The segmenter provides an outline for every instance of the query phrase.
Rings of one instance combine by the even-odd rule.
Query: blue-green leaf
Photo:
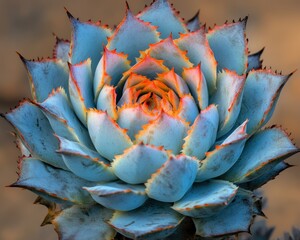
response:
[[[186,26],[189,31],[192,32],[196,31],[200,29],[200,24],[199,15],[200,11],[198,10],[196,14],[190,19],[186,22]]]
[[[90,186],[91,183],[76,176],[71,172],[56,168],[44,163],[38,159],[32,158],[22,158],[20,165],[21,166],[19,179],[17,180],[18,181],[10,186],[14,187],[18,187],[28,189],[38,194],[41,193],[42,197],[46,195],[45,194],[55,199],[61,200],[77,204],[89,204],[94,202],[88,193],[81,188],[84,186]]]
[[[95,106],[93,98],[92,90],[92,80],[91,59],[86,59],[88,60],[73,65],[69,64],[70,71],[69,84],[70,99],[74,109],[75,113],[82,123],[86,126],[86,121],[87,109],[92,108]]]
[[[264,48],[261,49],[261,50],[253,54],[249,55],[248,56],[248,65],[247,72],[248,72],[253,69],[258,69],[262,68],[262,63],[261,56],[264,50]]]
[[[205,154],[211,147],[215,142],[216,138],[219,120],[218,110],[215,105],[211,105],[203,110],[201,112],[198,116],[189,130],[187,136],[184,140],[183,150],[182,151],[185,155],[197,157],[201,161],[205,156]]]
[[[67,62],[69,60],[70,42],[67,40],[61,39],[56,36],[55,37],[56,41],[53,52],[53,57],[59,59],[60,59],[65,62]]]
[[[187,29],[183,21],[178,15],[167,0],[156,0],[148,7],[144,9],[141,13],[136,16],[144,21],[149,22],[153,25],[158,27],[158,30],[162,39],[168,38],[167,37],[171,34],[175,37],[173,38],[177,38],[179,37],[179,33],[186,33]]]
[[[261,131],[253,135],[248,141],[245,146],[244,150],[239,159],[233,167],[227,172],[221,178],[234,182],[239,183],[247,182],[255,179],[261,176],[265,173],[268,172],[277,165],[278,162],[300,151],[295,147],[285,132],[278,128],[269,128]]]
[[[114,229],[109,226],[106,222],[110,219],[113,214],[113,211],[102,207],[98,205],[95,205],[87,207],[75,205],[64,210],[57,214],[53,220],[51,221],[54,226],[57,233],[58,233],[59,239],[64,240],[100,240],[109,240],[113,239],[116,233]]]
[[[234,72],[226,69],[218,73],[217,82],[217,90],[211,98],[209,102],[218,105],[219,117],[219,127],[217,136],[218,138],[223,136],[230,131],[236,122],[240,112],[242,102],[243,92],[244,85],[246,80],[245,75],[240,76]]]
[[[27,71],[31,89],[32,98],[38,102],[41,102],[45,100],[52,91],[52,90],[62,86],[68,93],[68,70],[67,63],[59,59],[47,59],[38,61],[30,60],[26,60],[23,56],[19,55],[25,66]]]
[[[256,131],[264,125],[270,118],[273,112],[281,91],[287,81],[292,74],[285,76],[271,72],[270,70],[252,70],[248,74],[244,88],[244,91],[240,113],[238,118],[236,124],[237,125],[244,121],[245,119],[249,119],[248,129],[248,133],[252,133]]]
[[[155,43],[159,41],[159,33],[157,32],[155,27],[148,23],[142,21],[133,15],[129,8],[127,11],[126,16],[118,26],[113,34],[109,39],[108,44],[108,49],[112,50],[115,49],[119,52],[124,52],[122,53],[128,54],[128,59],[133,63],[135,62],[135,58],[140,56],[140,52],[148,48],[149,44]]]
[[[126,130],[122,129],[114,120],[109,117],[107,113],[97,110],[90,109],[88,112],[87,123],[88,130],[93,143],[95,147],[100,154],[102,156],[106,158],[111,161],[112,161],[115,155],[118,155],[123,153],[125,149],[129,148],[133,144],[129,137],[126,133]]]
[[[167,150],[171,150],[174,154],[178,154],[182,148],[183,140],[186,135],[188,127],[188,124],[182,120],[174,116],[169,115],[163,111],[157,119],[144,126],[144,127],[136,136],[136,142],[143,142],[146,144],[151,144],[157,146],[163,146]]]
[[[179,155],[177,156],[171,156],[165,164],[153,174],[146,184],[146,192],[149,197],[163,202],[173,202],[177,201],[182,198],[192,185],[196,177],[199,164],[197,160],[187,156],[183,155]]]
[[[4,116],[13,126],[16,130],[18,135],[22,142],[34,157],[36,157],[47,163],[60,168],[67,169],[60,155],[55,152],[59,147],[59,141],[53,136],[54,132],[51,127],[46,117],[39,108],[34,104],[28,101],[24,101],[15,109],[8,113]]]
[[[226,181],[216,180],[211,180],[206,182],[200,183],[195,183],[186,195],[172,206],[173,209],[186,216],[197,218],[209,217],[217,214],[222,210],[229,205],[237,193],[238,187],[231,183]]]
[[[146,239],[149,240],[153,240],[162,239],[172,234],[176,229],[183,219],[183,216],[178,213],[170,208],[170,204],[163,203],[154,201],[148,201],[145,205],[139,208],[134,211],[124,212],[115,212],[112,218],[108,222],[115,230],[119,232],[126,237],[138,240]]]
[[[205,32],[205,28],[203,25],[198,31],[185,34],[182,34],[179,39],[175,40],[176,45],[181,49],[187,51],[187,55],[189,59],[195,66],[201,63],[201,71],[203,71],[207,84],[208,90],[211,95],[216,89],[217,66],[217,62],[213,52],[209,45]]]
[[[200,162],[202,163],[198,171],[196,181],[200,182],[209,179],[217,177],[223,174],[229,170],[236,162],[240,156],[243,150],[245,144],[248,137],[246,130],[247,120],[242,125],[235,130],[231,135],[227,137],[221,145],[217,145],[213,151],[206,153],[206,158]]]
[[[196,235],[200,235],[202,237],[214,237],[228,235],[233,235],[237,233],[244,232],[249,232],[249,228],[252,223],[253,219],[253,215],[255,215],[259,209],[257,209],[256,202],[251,192],[243,190],[239,190],[238,193],[229,206],[227,207],[218,214],[210,217],[204,218],[194,218],[193,220],[196,227]]]
[[[61,154],[66,165],[76,176],[80,177],[89,181],[109,181],[117,179],[110,165],[109,161],[101,156],[96,152],[77,142],[70,141],[61,137],[57,136],[60,142],[60,146],[57,152]]]
[[[113,167],[114,172],[119,178],[125,182],[132,184],[136,184],[145,183],[157,169],[159,169],[168,159],[168,154],[165,150],[149,145],[145,145],[141,143],[131,147],[122,154],[117,156],[112,164],[112,169]]]
[[[247,17],[235,23],[226,23],[222,26],[217,26],[210,30],[207,35],[208,41],[218,63],[218,70],[227,69],[237,72],[237,74],[241,75],[245,73],[247,66],[247,51],[248,51],[246,38],[245,37],[245,31],[247,20]]]
[[[134,185],[128,184],[121,182],[111,182],[107,183],[103,183],[92,187],[84,187],[85,190],[89,192],[94,200],[105,207],[111,209],[122,211],[130,211],[139,207],[145,202],[148,198],[145,192],[145,186],[141,185]]]
[[[38,105],[44,113],[48,119],[52,128],[55,132],[57,134],[63,137],[73,141],[83,142],[82,143],[88,146],[93,147],[91,140],[85,127],[83,126],[74,113],[70,103],[65,93],[64,89],[60,88],[54,91],[53,91],[51,95],[44,101]]]
[[[199,111],[194,99],[190,94],[186,94],[188,95],[184,95],[180,98],[179,107],[177,111],[178,116],[187,122],[191,125],[195,122],[194,121],[198,115],[199,113]]]
[[[97,109],[104,111],[106,111],[109,116],[113,119],[116,120],[118,116],[116,102],[116,95],[115,88],[112,86],[107,85],[105,84],[100,91],[97,101]]]
[[[100,25],[100,22],[94,23],[90,21],[86,22],[82,22],[75,18],[68,12],[66,12],[71,22],[73,28],[71,44],[70,56],[72,64],[77,64],[89,58],[91,59],[91,64],[92,72],[94,72],[98,63],[100,59],[103,46],[107,44],[107,39],[113,32],[108,28]]]

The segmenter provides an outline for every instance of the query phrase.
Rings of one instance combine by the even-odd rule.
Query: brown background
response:
[[[96,20],[100,19],[111,26],[120,22],[124,15],[125,5],[124,0],[51,0],[47,1],[35,0],[0,0],[0,7],[0,57],[1,74],[0,81],[0,112],[3,112],[16,105],[17,101],[25,96],[30,96],[25,71],[15,52],[20,51],[26,58],[33,58],[51,55],[54,42],[52,31],[61,37],[70,38],[70,26],[63,7],[67,7],[75,17],[79,17],[83,20]],[[221,24],[227,19],[231,20],[248,15],[247,37],[249,38],[249,49],[253,52],[266,46],[263,57],[265,65],[281,71],[286,74],[300,67],[300,1],[296,0],[273,1],[259,0],[244,1],[206,0],[173,0],[175,7],[181,11],[181,16],[188,19],[199,9],[201,10],[200,19],[211,27],[214,23]],[[13,138],[9,133],[11,127],[1,119],[0,152],[0,239],[7,240],[41,240],[56,239],[52,226],[38,227],[47,211],[43,207],[31,205],[35,196],[29,192],[17,189],[3,188],[12,182],[18,177],[15,173],[16,167],[17,152],[13,143]],[[290,229],[292,225],[300,226],[300,184],[299,167],[295,167],[282,174],[276,180],[271,182],[263,189],[269,200],[268,207],[265,212],[268,217],[269,224],[277,226],[276,235]],[[299,125],[300,117],[299,105],[300,101],[300,71],[297,71],[284,89],[271,123],[283,124],[291,133],[296,143],[300,146],[300,129]],[[130,8],[136,13],[151,1],[138,0],[129,0]],[[299,155],[288,160],[292,164],[298,164]]]

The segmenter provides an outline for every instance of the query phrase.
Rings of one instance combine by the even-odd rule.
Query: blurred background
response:
[[[17,105],[18,101],[24,97],[29,97],[29,89],[25,69],[14,51],[18,51],[27,58],[47,57],[52,55],[52,47],[55,42],[52,32],[63,38],[70,39],[71,28],[64,10],[64,6],[75,16],[83,20],[102,20],[102,24],[108,24],[112,27],[120,22],[124,16],[125,8],[125,1],[115,0],[53,0],[49,1],[31,0],[0,0],[0,7],[0,64],[1,68],[0,89],[0,112],[4,112]],[[296,0],[253,0],[249,1],[231,0],[171,0],[183,18],[190,19],[200,8],[200,21],[210,26],[223,23],[227,20],[237,19],[248,15],[247,36],[249,40],[249,51],[255,52],[266,46],[263,56],[264,66],[271,66],[275,70],[282,70],[285,75],[300,67],[300,1]],[[0,239],[7,240],[49,240],[58,238],[50,225],[40,229],[39,225],[46,214],[46,209],[41,206],[33,205],[35,197],[32,193],[18,189],[4,188],[16,180],[17,176],[16,172],[18,152],[13,143],[14,139],[9,132],[12,128],[1,118],[0,123],[1,130],[0,141]],[[300,169],[296,166],[286,171],[262,189],[268,199],[268,205],[265,211],[268,218],[268,224],[276,227],[274,238],[289,230],[293,226],[300,226]],[[283,91],[270,125],[275,123],[283,125],[292,135],[296,144],[300,147],[300,107],[300,71],[297,71],[287,84]],[[135,14],[151,1],[144,0],[128,0],[132,10]],[[298,155],[289,160],[289,164],[298,165],[300,156]]]

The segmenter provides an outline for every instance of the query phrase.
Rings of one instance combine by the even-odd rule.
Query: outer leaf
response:
[[[112,218],[109,223],[116,231],[120,232],[124,236],[138,240],[144,239],[153,240],[158,239],[162,239],[167,236],[171,235],[176,229],[183,219],[182,215],[178,214],[178,213],[171,209],[169,204],[164,204],[160,202],[152,201],[148,201],[145,205],[139,208],[134,211],[126,212],[115,212]]]
[[[181,74],[183,67],[188,68],[193,66],[191,62],[189,60],[186,55],[186,53],[176,46],[173,40],[171,34],[168,38],[164,39],[159,42],[155,44],[151,44],[149,49],[145,52],[147,53],[152,57],[158,59],[164,60],[164,65],[171,69],[174,68],[177,74]]]
[[[219,123],[218,138],[221,137],[230,131],[234,125],[239,115],[241,107],[243,95],[243,90],[245,82],[245,75],[240,76],[234,72],[227,70],[218,73],[217,84],[217,89],[215,93],[211,99],[211,103],[218,105],[219,117]]]
[[[201,63],[201,71],[203,71],[207,84],[208,90],[211,95],[216,89],[217,66],[217,62],[213,52],[209,45],[205,32],[205,28],[204,26],[195,32],[191,32],[186,34],[181,34],[180,38],[175,41],[176,45],[181,49],[187,51],[187,55],[190,60],[195,66]]]
[[[163,146],[167,150],[171,150],[175,154],[179,153],[182,147],[183,143],[183,139],[186,135],[188,125],[182,120],[162,112],[157,119],[144,126],[144,129],[139,132],[136,137],[136,142],[143,142],[146,144],[151,144],[157,146]]]
[[[19,55],[25,66],[27,71],[30,84],[31,88],[31,93],[34,100],[41,102],[45,100],[52,91],[52,90],[62,86],[68,93],[68,68],[66,63],[59,59],[47,59],[39,61],[27,60],[23,57]]]
[[[113,32],[108,28],[100,25],[100,22],[95,23],[89,22],[91,21],[86,22],[82,22],[74,18],[67,10],[67,14],[71,22],[73,28],[71,44],[70,56],[72,64],[77,64],[89,58],[91,59],[92,63],[92,72],[94,72],[99,61],[101,57],[102,46],[107,44],[107,39]]]
[[[66,201],[77,204],[89,204],[93,202],[92,198],[81,188],[84,186],[89,186],[90,182],[84,180],[77,177],[71,173],[62,169],[58,169],[44,163],[37,159],[33,158],[23,158],[21,161],[21,165],[20,176],[16,183],[15,183],[10,186],[15,187],[19,187],[31,190],[32,191],[37,194],[41,194],[43,198],[45,195],[55,199]]]
[[[166,38],[171,34],[173,34],[174,38],[178,38],[179,37],[179,33],[186,33],[187,29],[183,21],[178,15],[167,0],[156,0],[147,8],[146,8],[139,14],[136,16],[138,17],[144,21],[149,22],[153,25],[158,27],[158,31],[160,32],[161,36],[162,39]]]
[[[198,161],[190,157],[183,155],[177,156],[171,156],[167,162],[159,169],[153,174],[146,184],[146,192],[149,197],[163,202],[173,202],[177,201],[182,198],[192,185],[196,177],[199,165]]]
[[[60,143],[60,147],[58,151],[62,156],[64,161],[67,166],[75,175],[80,177],[89,181],[109,181],[117,179],[110,166],[108,161],[102,157],[96,152],[87,148],[87,147],[79,143],[70,141],[61,137],[58,137]]]
[[[248,56],[248,65],[247,72],[248,72],[253,69],[258,69],[262,68],[262,63],[263,61],[261,60],[261,56],[264,50],[264,48],[261,49],[261,50],[253,54],[249,55]]]
[[[111,217],[113,213],[111,210],[102,207],[98,205],[88,207],[84,207],[75,205],[70,208],[66,209],[62,211],[52,220],[52,224],[53,224],[57,232],[60,239],[65,240],[83,240],[81,239],[90,240],[109,240],[113,239],[115,235],[115,231],[106,223]]]
[[[59,146],[58,140],[54,137],[54,133],[46,117],[38,107],[32,103],[28,101],[24,101],[15,109],[4,116],[15,128],[19,137],[23,143],[33,156],[38,158],[45,162],[57,167],[67,169],[60,155],[55,152]]]
[[[288,164],[283,161],[278,163],[271,169],[267,169],[267,171],[260,176],[256,178],[251,181],[240,184],[241,187],[245,189],[252,190],[259,188],[271,180],[272,180],[283,171],[288,168],[292,166]]]
[[[120,182],[108,182],[110,183],[105,183],[97,185],[93,187],[84,187],[84,189],[88,191],[91,195],[95,201],[107,208],[122,211],[130,211],[139,207],[147,200],[147,196],[145,192],[145,187],[142,185],[135,185],[127,184]]]
[[[92,79],[91,60],[87,59],[86,61],[73,65],[69,64],[70,71],[69,84],[70,99],[76,114],[83,124],[86,126],[86,119],[87,109],[95,106],[93,99],[92,92],[93,91],[92,86]]]
[[[159,35],[155,27],[148,23],[142,21],[133,15],[131,11],[128,8],[127,11],[126,16],[118,26],[113,34],[109,40],[108,45],[108,49],[112,50],[115,49],[119,52],[123,52],[128,55],[128,59],[133,62],[135,62],[135,58],[139,56],[139,51],[142,51],[148,48],[149,44],[159,42]]]
[[[204,109],[196,119],[193,124],[189,131],[187,137],[183,140],[185,141],[182,152],[186,155],[196,157],[201,160],[205,157],[205,154],[211,147],[215,142],[218,127],[219,117],[217,109],[215,105],[210,105],[208,108]]]
[[[127,135],[133,140],[134,140],[137,133],[141,130],[143,126],[156,118],[156,116],[154,115],[150,115],[142,109],[141,105],[137,104],[139,105],[124,106],[119,109],[118,117],[117,122],[121,128],[126,129],[128,130]]]
[[[157,169],[159,169],[168,159],[168,153],[162,149],[149,145],[145,145],[142,143],[133,146],[127,150],[121,155],[117,156],[112,164],[113,169],[115,174],[122,180],[128,183],[132,184],[136,184],[145,183]]]
[[[196,103],[198,103],[199,109],[203,110],[208,107],[209,99],[208,90],[206,80],[201,70],[201,68],[200,64],[195,67],[187,69],[185,68],[183,71],[182,76],[185,81],[186,82],[193,97]]]
[[[130,147],[132,143],[130,139],[125,130],[120,128],[106,113],[99,110],[88,110],[87,124],[88,130],[93,143],[98,152],[104,157],[111,161],[114,157],[116,155],[122,154],[124,150]]]
[[[194,184],[190,190],[183,198],[176,202],[174,204],[172,207],[173,209],[186,216],[197,218],[209,217],[217,214],[231,203],[237,193],[238,187],[231,183],[226,181],[216,180],[212,180],[206,182]]]
[[[246,121],[239,127],[228,137],[225,140],[221,145],[217,145],[213,151],[206,153],[206,158],[201,162],[202,164],[198,172],[196,181],[203,181],[208,179],[217,177],[223,174],[229,170],[235,163],[238,159],[242,152],[248,136],[246,132],[246,127],[247,121]]]
[[[241,75],[245,73],[247,66],[247,44],[245,36],[245,29],[247,21],[247,17],[235,23],[227,23],[222,26],[217,26],[208,32],[207,36],[210,46],[214,53],[216,59],[218,63],[218,71],[225,68],[237,72],[237,74]]]
[[[200,11],[198,10],[196,14],[190,19],[186,22],[186,26],[189,31],[192,32],[196,31],[200,29],[200,24],[199,15]]]
[[[122,77],[122,74],[128,70],[129,70],[130,66],[130,61],[127,60],[127,55],[125,54],[116,52],[115,50],[111,51],[105,47],[104,46],[103,55],[97,66],[94,78],[93,86],[94,88],[94,92],[95,98],[97,98],[101,89],[104,85],[105,84],[116,86]]]
[[[62,61],[67,62],[69,60],[70,42],[67,40],[61,39],[54,35],[56,40],[56,42],[53,51],[53,58],[61,59]]]
[[[218,214],[210,217],[198,219],[194,218],[193,220],[195,224],[196,228],[196,234],[205,237],[214,237],[227,235],[231,235],[242,232],[249,232],[249,228],[253,220],[253,216],[256,212],[255,200],[250,192],[244,190],[240,190],[231,204]]]
[[[236,125],[242,122],[246,119],[249,119],[248,133],[252,133],[259,129],[268,121],[271,116],[273,112],[281,91],[287,81],[292,74],[286,76],[280,75],[273,73],[269,70],[253,70],[249,72],[247,77],[244,89],[244,93],[242,101],[242,105],[239,116],[237,120]]]
[[[240,183],[247,182],[262,176],[265,172],[269,172],[278,162],[300,151],[293,144],[288,137],[287,134],[280,129],[276,128],[269,128],[261,131],[251,137],[247,143],[243,152],[239,159],[236,163],[222,178],[233,182]]]
[[[77,118],[73,111],[63,88],[59,88],[50,95],[45,101],[38,105],[42,110],[48,119],[52,128],[56,134],[62,135],[61,136],[70,140],[81,142],[88,146],[92,147],[93,146],[88,134],[88,133],[84,127]]]

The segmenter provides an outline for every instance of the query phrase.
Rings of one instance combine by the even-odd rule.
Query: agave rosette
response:
[[[202,237],[215,237],[248,231],[254,216],[261,214],[258,200],[252,191],[272,179],[289,165],[282,161],[298,151],[285,132],[276,126],[262,129],[271,117],[280,93],[290,75],[283,75],[261,68],[260,52],[249,56],[245,34],[247,18],[207,30],[199,24],[198,15],[186,23],[181,19],[167,0],[157,0],[136,16],[127,8],[124,20],[113,30],[99,23],[81,22],[68,13],[73,29],[71,42],[57,39],[53,58],[36,61],[22,58],[28,72],[33,100],[23,100],[20,105],[4,116],[15,128],[18,144],[23,156],[20,161],[19,179],[12,186],[28,189],[39,195],[37,202],[48,206],[50,212],[43,223],[53,223],[61,239],[112,239],[118,233],[132,239],[162,239],[180,231],[184,219],[192,219],[196,229],[196,234]]]

